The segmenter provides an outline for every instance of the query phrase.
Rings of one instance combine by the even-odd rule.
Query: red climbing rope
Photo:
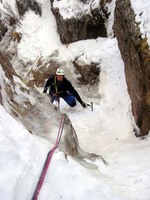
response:
[[[31,200],[37,200],[38,198],[38,196],[42,187],[46,174],[51,161],[53,155],[56,148],[58,147],[62,134],[65,121],[65,119],[66,115],[64,114],[62,114],[61,121],[60,123],[58,132],[55,144],[52,149],[48,152],[47,157],[44,164],[40,177],[35,189],[33,196]]]

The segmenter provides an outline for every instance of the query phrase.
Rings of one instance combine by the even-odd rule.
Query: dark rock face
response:
[[[13,75],[17,76],[17,75],[14,69],[13,69],[11,64],[9,60],[6,55],[1,52],[0,53],[0,65],[2,66],[6,76],[8,79],[9,80],[12,82],[10,83],[14,85],[15,83],[14,82]]]
[[[17,23],[17,19],[14,15],[13,10],[12,12],[11,8],[7,8],[8,13],[5,13],[2,11],[0,11],[1,13],[2,12],[2,14],[0,13],[0,41],[1,41],[5,34],[9,29],[10,26],[12,26]],[[4,21],[3,16],[5,16],[5,20]]]
[[[66,44],[81,40],[90,39],[94,39],[100,36],[101,37],[107,37],[107,32],[105,26],[106,19],[108,16],[107,14],[103,12],[104,10],[104,6],[102,10],[100,7],[93,10],[91,10],[91,15],[88,14],[78,18],[63,19],[59,12],[59,9],[53,7],[53,1],[51,0],[52,10],[53,13],[56,19],[57,26],[58,32],[60,36],[61,42],[64,44]]]
[[[16,0],[17,8],[18,6],[18,11],[21,16],[24,15],[24,14],[29,8],[34,11],[35,11],[35,13],[40,15],[40,16],[42,15],[42,11],[41,7],[37,2],[33,0],[34,1],[30,0]]]
[[[8,30],[8,28],[7,28],[2,20],[0,20],[0,42],[2,38]]]
[[[140,30],[138,26],[135,22],[135,15],[131,7],[130,0],[117,0],[116,3],[115,13],[114,26],[113,25],[114,32],[117,38],[122,57],[124,61],[125,65],[125,71],[126,79],[128,87],[128,91],[132,102],[132,108],[133,114],[135,118],[135,121],[140,130],[140,136],[147,135],[150,128],[150,103],[149,99],[150,95],[150,59],[148,62],[148,52],[150,52],[148,48],[147,42],[141,38]],[[149,56],[150,58],[150,53]]]
[[[89,65],[82,63],[81,63],[76,60],[72,63],[74,63],[74,65],[79,72],[81,76],[82,77],[78,78],[81,84],[83,84],[88,85],[86,84],[93,85],[98,84],[99,80],[99,77],[100,69],[98,68],[96,63],[92,63]]]
[[[10,96],[8,97],[12,100],[13,93],[13,89],[12,89],[15,85],[14,79],[13,76],[17,76],[17,75],[14,69],[13,69],[11,64],[8,58],[4,53],[0,52],[0,64],[2,68],[3,72],[4,70],[5,75],[9,81],[9,83],[7,82],[5,82],[5,88],[3,88],[4,91],[5,89],[5,92]],[[4,105],[3,104],[2,87],[0,84],[0,104]]]
[[[37,61],[39,62],[39,67],[37,62],[37,66],[36,70],[35,70],[29,73],[32,73],[32,78],[33,76],[32,80],[26,82],[26,84],[33,87],[35,84],[38,87],[44,87],[44,83],[45,85],[44,81],[48,79],[50,76],[55,74],[57,69],[59,68],[57,67],[59,67],[57,63],[53,61],[49,61],[47,64],[47,62],[45,63],[41,60]]]

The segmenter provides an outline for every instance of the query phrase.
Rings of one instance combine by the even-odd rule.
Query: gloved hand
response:
[[[84,109],[86,106],[87,106],[85,102],[82,102],[81,104]]]
[[[47,92],[47,88],[44,88],[43,93],[46,93]]]

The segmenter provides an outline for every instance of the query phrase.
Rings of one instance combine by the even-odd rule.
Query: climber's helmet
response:
[[[56,72],[57,77],[59,75],[63,75],[64,77],[65,73],[64,70],[62,68],[58,68]]]

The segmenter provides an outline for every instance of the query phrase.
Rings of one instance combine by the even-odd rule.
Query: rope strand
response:
[[[37,200],[38,198],[38,196],[42,187],[46,174],[51,161],[53,155],[55,150],[58,146],[60,142],[64,126],[66,115],[67,114],[62,114],[61,121],[59,127],[58,133],[57,136],[56,141],[52,149],[48,152],[43,168],[37,184],[32,198],[31,200]]]

